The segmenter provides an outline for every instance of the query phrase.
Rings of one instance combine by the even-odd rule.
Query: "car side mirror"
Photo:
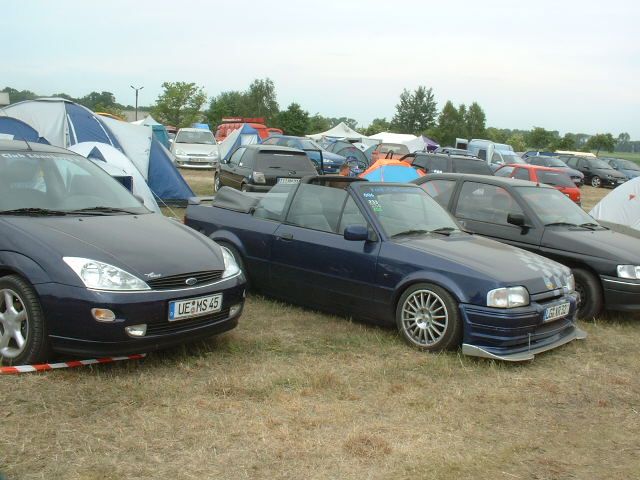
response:
[[[530,227],[527,225],[525,216],[523,214],[515,213],[509,213],[507,216],[507,223],[521,228],[524,234]]]
[[[368,240],[369,236],[368,227],[361,225],[349,225],[345,227],[344,234],[344,239],[350,241],[364,241]]]

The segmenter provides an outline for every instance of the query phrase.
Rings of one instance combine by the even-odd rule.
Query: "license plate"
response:
[[[543,322],[548,322],[560,318],[567,316],[569,313],[570,307],[570,303],[562,303],[564,304],[557,305],[546,309],[544,315]]]
[[[173,301],[169,303],[169,321],[174,321],[197,317],[221,311],[222,305],[222,293],[214,295],[179,301]]]
[[[278,178],[277,181],[278,183],[285,184],[294,184],[299,183],[300,178]]]

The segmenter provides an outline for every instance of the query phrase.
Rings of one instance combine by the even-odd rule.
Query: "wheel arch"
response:
[[[15,274],[20,276],[30,283],[34,284],[50,282],[50,277],[44,269],[35,261],[29,257],[19,253],[11,251],[0,251],[0,276],[3,276]]]
[[[449,277],[437,272],[420,271],[412,274],[404,278],[396,287],[393,294],[392,310],[394,314],[399,300],[402,295],[407,289],[416,284],[423,283],[430,283],[439,286],[451,294],[458,304],[468,302],[469,298],[457,284]]]

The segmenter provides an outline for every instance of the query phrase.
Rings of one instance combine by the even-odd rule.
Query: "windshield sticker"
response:
[[[5,158],[22,158],[45,159],[56,159],[61,157],[55,154],[37,153],[1,153],[0,157]]]

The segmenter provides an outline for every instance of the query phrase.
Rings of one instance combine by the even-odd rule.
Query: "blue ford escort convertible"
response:
[[[192,201],[185,218],[187,224],[228,248],[248,278],[251,287],[271,296],[302,305],[382,324],[395,324],[404,339],[411,345],[431,352],[461,346],[464,354],[514,361],[530,360],[538,353],[587,336],[575,325],[576,299],[573,277],[569,269],[544,257],[461,231],[455,220],[420,188],[409,184],[377,183],[336,176],[311,176],[294,185],[278,184],[267,195],[248,194],[225,188],[221,189],[210,207],[197,198]]]

